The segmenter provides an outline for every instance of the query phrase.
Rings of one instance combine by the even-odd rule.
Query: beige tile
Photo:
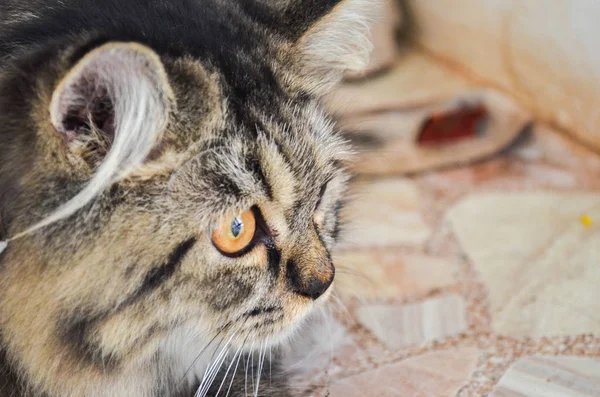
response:
[[[528,140],[513,150],[513,154],[517,157],[527,161],[536,162],[542,162],[560,168],[579,171],[586,170],[594,172],[600,171],[600,156],[595,152],[571,138],[544,125],[538,124],[533,129]]]
[[[410,345],[421,345],[430,341],[442,339],[446,337],[456,335],[466,330],[467,326],[465,316],[465,300],[456,294],[428,299],[423,302],[395,306],[375,304],[361,306],[358,311],[358,318],[361,324],[371,331],[377,338],[389,348],[394,349]]]
[[[523,358],[513,364],[502,378],[490,396],[492,397],[600,397],[600,358],[565,357],[533,356]]]
[[[457,266],[446,259],[420,254],[406,254],[394,249],[372,249],[370,250],[356,250],[344,251],[334,256],[334,261],[336,265],[336,287],[339,292],[347,295],[367,297],[401,297],[420,296],[430,293],[435,290],[454,284],[456,280]]]
[[[534,337],[581,334],[590,333],[600,335],[600,253],[600,194],[561,194],[539,192],[535,193],[504,193],[476,195],[465,199],[449,211],[448,217],[461,245],[474,264],[488,290],[493,328],[496,332],[519,337],[527,336]],[[592,224],[584,225],[581,220],[582,214],[587,214]]]
[[[343,241],[339,248],[350,248],[370,246],[393,246],[404,245],[413,246],[422,244],[429,238],[431,231],[422,218],[420,211],[420,202],[419,193],[415,184],[411,180],[400,178],[390,178],[364,183],[358,189],[355,195],[355,200],[345,209],[344,214],[349,223],[343,235]]]
[[[536,183],[551,187],[562,188],[574,188],[577,186],[578,182],[577,176],[572,172],[546,165],[536,164],[531,164],[524,167],[525,175],[527,179],[536,181]]]
[[[334,384],[329,389],[329,397],[454,397],[461,386],[467,381],[475,366],[477,359],[477,350],[473,348],[461,348],[424,354],[392,365],[381,367],[371,371],[345,379]]]

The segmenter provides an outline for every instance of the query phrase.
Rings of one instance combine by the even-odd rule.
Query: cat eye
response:
[[[256,219],[253,210],[248,210],[240,214],[229,217],[220,225],[213,229],[212,234],[212,242],[217,249],[222,253],[226,255],[233,255],[240,254],[251,245],[256,229]]]

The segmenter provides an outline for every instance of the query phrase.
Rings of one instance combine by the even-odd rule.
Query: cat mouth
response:
[[[241,332],[244,336],[248,335],[252,338],[266,338],[274,342],[280,340],[285,340],[286,336],[302,322],[302,320],[310,310],[302,310],[296,312],[285,307],[276,305],[267,305],[265,306],[259,306],[249,309],[240,316],[236,322],[243,324],[241,328]]]
[[[271,307],[260,308],[260,307],[255,308],[252,310],[245,313],[244,312],[244,317],[255,317],[277,313],[283,311],[283,309],[279,307],[275,307],[271,306]]]
[[[254,305],[249,307],[243,312],[239,313],[232,322],[238,326],[234,327],[239,329],[236,339],[240,338],[243,340],[257,340],[264,339],[276,344],[287,339],[317,307],[328,301],[333,288],[328,288],[317,300],[294,294],[294,299],[286,299],[286,297],[282,297],[278,299],[270,299],[266,302],[258,302]]]

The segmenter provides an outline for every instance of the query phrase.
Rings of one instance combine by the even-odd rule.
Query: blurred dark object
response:
[[[488,116],[488,111],[482,104],[476,106],[464,107],[454,110],[432,115],[424,121],[417,139],[418,145],[437,145],[456,142],[463,139],[474,138],[482,132],[483,125]]]

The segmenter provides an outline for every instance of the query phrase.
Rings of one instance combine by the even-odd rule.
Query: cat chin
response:
[[[288,345],[295,340],[299,333],[301,333],[306,323],[311,321],[326,306],[330,299],[333,289],[333,284],[321,297],[316,300],[309,303],[304,302],[294,308],[296,317],[291,322],[272,326],[272,329],[261,333],[257,339],[265,341],[268,347],[279,347]],[[252,350],[251,348],[248,352]]]
[[[333,289],[333,283],[332,286],[320,297],[307,305],[303,304],[301,309],[296,311],[297,317],[291,322],[281,328],[278,332],[274,332],[268,336],[270,343],[274,346],[289,344],[302,329],[305,324],[321,309],[329,302]]]
[[[160,344],[157,354],[161,368],[159,376],[163,378],[179,379],[191,385],[203,376],[206,370],[221,353],[231,356],[237,353],[248,353],[269,348],[277,349],[290,342],[302,327],[313,311],[314,303],[299,312],[295,319],[289,323],[271,324],[267,327],[263,325],[258,332],[247,329],[237,333],[224,333],[215,338],[210,333],[198,326],[198,322],[192,322],[182,325],[170,332]]]
[[[285,309],[289,313],[294,313],[281,321],[274,323],[258,323],[253,326],[234,332],[224,333],[217,338],[207,337],[214,334],[200,327],[197,322],[191,322],[179,327],[169,334],[161,344],[160,348],[161,356],[169,357],[170,362],[176,367],[185,368],[184,372],[191,367],[203,372],[208,362],[214,357],[216,348],[221,349],[227,345],[232,354],[239,350],[244,353],[249,353],[260,348],[270,347],[275,348],[285,345],[292,341],[302,328],[305,323],[327,303],[332,292],[331,287],[318,300],[309,302],[303,300]]]

